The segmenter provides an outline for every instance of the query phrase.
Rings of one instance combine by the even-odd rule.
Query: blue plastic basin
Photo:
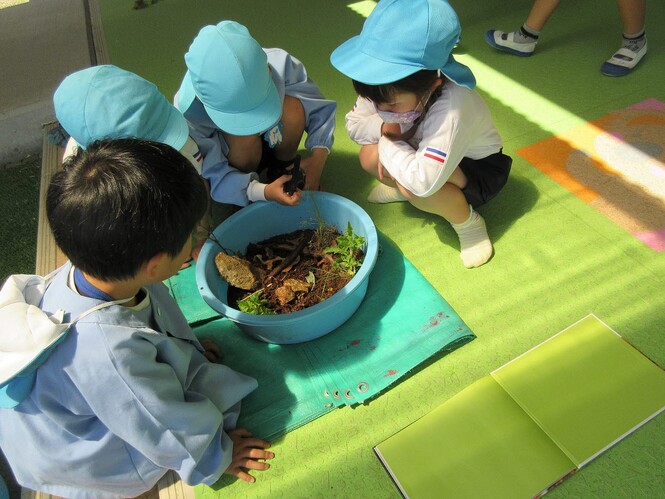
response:
[[[197,262],[196,279],[202,297],[212,308],[236,323],[249,336],[268,343],[283,344],[299,343],[320,337],[332,331],[348,320],[360,305],[366,293],[370,273],[375,265],[378,253],[378,240],[375,226],[368,214],[357,204],[339,195],[329,193],[306,191],[299,206],[289,207],[270,202],[258,202],[242,209],[228,218],[213,231],[214,237],[228,250],[245,254],[248,244],[306,228],[316,228],[321,220],[338,228],[344,234],[349,222],[355,233],[365,238],[365,256],[362,266],[348,284],[333,296],[318,304],[296,312],[274,315],[256,315],[244,313],[230,306],[227,299],[228,283],[220,277],[213,258],[222,250],[212,239],[205,242]]]

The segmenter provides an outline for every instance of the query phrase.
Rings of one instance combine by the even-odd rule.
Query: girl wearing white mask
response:
[[[483,218],[473,209],[491,200],[506,183],[512,162],[511,158],[503,154],[501,139],[493,124],[487,105],[475,90],[475,79],[469,68],[455,61],[451,52],[461,33],[456,13],[445,0],[415,0],[381,0],[366,21],[361,34],[345,42],[332,53],[331,62],[339,70],[352,79],[358,98],[354,107],[346,116],[346,128],[350,138],[362,146],[359,155],[361,167],[382,182],[371,191],[368,201],[379,203],[407,201],[420,210],[439,215],[449,222],[459,236],[462,262],[469,268],[481,266],[491,258],[493,250]]]

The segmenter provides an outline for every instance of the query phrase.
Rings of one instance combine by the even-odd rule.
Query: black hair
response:
[[[391,103],[396,93],[407,92],[415,93],[419,98],[423,98],[439,78],[443,80],[443,84],[436,89],[432,95],[435,99],[429,98],[420,117],[415,121],[410,129],[400,135],[386,134],[386,136],[392,140],[409,140],[414,134],[419,125],[423,120],[430,106],[440,94],[443,86],[447,80],[439,71],[422,69],[400,80],[390,83],[374,85],[366,84],[352,79],[353,86],[356,92],[359,96],[370,100],[376,104]]]
[[[390,103],[395,93],[402,92],[410,92],[422,97],[432,86],[438,78],[442,78],[437,70],[420,70],[400,80],[390,83],[375,85],[371,85],[352,80],[353,85],[357,94],[372,101],[376,104]]]
[[[79,148],[76,154],[68,159],[63,166],[63,170],[55,174],[49,186],[46,201],[47,216],[57,244],[74,265],[87,274],[105,281],[117,281],[134,277],[142,265],[161,252],[174,257],[180,253],[198,222],[206,211],[208,194],[202,179],[188,160],[173,148],[165,144],[145,140],[129,139],[95,141],[85,149]]]

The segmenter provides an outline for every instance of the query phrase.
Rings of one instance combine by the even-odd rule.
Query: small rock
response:
[[[275,290],[275,294],[281,306],[283,306],[290,302],[295,298],[295,294],[291,288],[287,286],[282,286]]]
[[[275,295],[282,306],[292,301],[298,292],[307,292],[311,289],[309,283],[301,280],[291,278],[285,280],[283,285],[275,290]]]
[[[228,255],[223,252],[219,252],[215,258],[215,264],[221,276],[232,286],[245,290],[253,290],[259,287],[260,280],[257,271],[252,264],[245,259],[234,255]]]
[[[284,286],[289,287],[292,291],[297,292],[306,292],[310,290],[310,285],[308,282],[296,279],[291,278],[284,280]]]

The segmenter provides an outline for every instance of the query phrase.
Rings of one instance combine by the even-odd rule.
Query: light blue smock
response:
[[[235,428],[240,409],[240,400],[257,387],[256,381],[225,366],[209,362],[203,355],[203,349],[165,286],[160,283],[146,286],[150,304],[143,311],[116,305],[89,314],[71,327],[69,333],[38,369],[34,387],[27,398],[14,409],[0,409],[0,445],[19,483],[24,487],[68,498],[133,497],[151,489],[169,469],[174,469],[187,484],[215,483],[231,462],[232,442],[224,430]],[[65,322],[98,304],[99,300],[81,296],[67,285],[72,266],[68,262],[59,272],[44,294],[41,309],[50,314],[59,309],[65,309]]]
[[[255,173],[244,173],[231,166],[227,158],[230,149],[224,139],[221,131],[208,115],[200,101],[196,98],[188,108],[182,109],[178,104],[177,94],[174,101],[189,123],[191,136],[196,142],[203,156],[202,176],[210,181],[212,199],[218,202],[244,206],[248,205],[247,188],[250,182],[259,178]],[[307,134],[305,145],[306,149],[321,148],[331,149],[334,139],[335,117],[336,105],[334,101],[325,99],[317,86],[308,76],[304,65],[297,59],[280,48],[265,48],[268,63],[272,70],[271,74],[281,100],[287,95],[299,99],[305,110],[305,130]]]

